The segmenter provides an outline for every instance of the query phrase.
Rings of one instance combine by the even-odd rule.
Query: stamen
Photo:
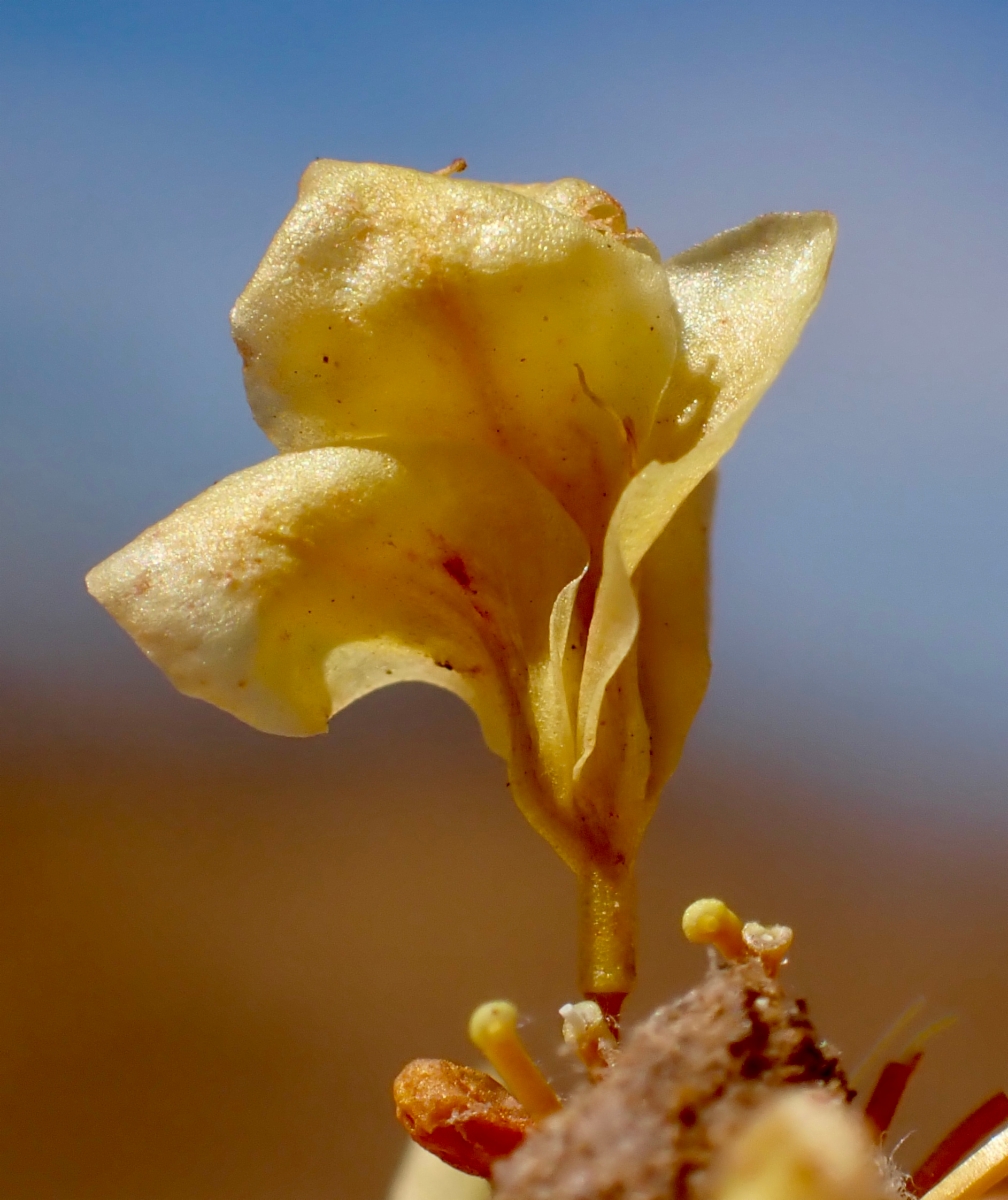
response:
[[[464,158],[458,157],[453,160],[447,165],[432,172],[434,175],[449,176],[463,172],[467,169],[467,163]]]
[[[1008,1176],[1008,1129],[990,1140],[923,1196],[923,1200],[966,1200],[983,1194]]]
[[[783,925],[764,926],[756,922],[747,922],[742,929],[742,938],[750,954],[760,959],[768,977],[775,978],[786,959],[786,955],[793,942],[793,932],[791,928]]]
[[[958,1016],[950,1014],[936,1020],[915,1036],[907,1047],[906,1054],[923,1050],[927,1043],[933,1038],[958,1024]]]
[[[1008,1121],[1008,1096],[1003,1092],[998,1092],[963,1119],[938,1145],[913,1174],[908,1184],[908,1191],[914,1196],[921,1196],[946,1175],[956,1163],[1001,1125]]]
[[[881,1071],[865,1107],[865,1117],[875,1128],[880,1142],[890,1127],[907,1086],[921,1059],[924,1046],[933,1037],[955,1023],[955,1017],[947,1017],[932,1023],[912,1041],[900,1059],[888,1062]],[[996,1126],[992,1125],[978,1133],[973,1145]],[[963,1145],[959,1158],[970,1149],[972,1145]],[[946,1168],[954,1163],[957,1159],[951,1159]]]
[[[474,1010],[469,1023],[469,1037],[494,1068],[509,1091],[526,1109],[534,1120],[538,1120],[559,1109],[562,1105],[556,1094],[528,1053],[517,1031],[518,1012],[514,1005],[506,1001],[491,1001]]]
[[[741,961],[749,957],[749,950],[743,937],[741,920],[721,901],[716,899],[701,899],[688,906],[683,915],[682,928],[687,940],[695,944],[712,944],[728,961]]]
[[[559,1011],[563,1021],[562,1033],[565,1042],[579,1057],[587,1069],[589,1078],[593,1082],[597,1082],[601,1075],[614,1059],[617,1052],[616,1042],[600,1006],[594,1001],[587,1000],[574,1004],[565,1004]]]
[[[881,1141],[890,1127],[898,1106],[905,1092],[907,1086],[922,1058],[922,1053],[918,1051],[905,1060],[888,1062],[883,1068],[868,1100],[864,1111],[865,1119],[875,1128],[877,1140]]]
[[[879,1037],[866,1054],[849,1075],[851,1085],[860,1091],[887,1057],[895,1057],[892,1052],[898,1041],[926,1007],[926,1000],[922,997],[912,1002]],[[896,1056],[904,1056],[909,1048],[904,1042],[902,1050],[897,1050]],[[913,1049],[920,1049],[914,1045]]]

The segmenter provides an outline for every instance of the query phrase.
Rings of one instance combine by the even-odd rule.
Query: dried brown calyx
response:
[[[656,1012],[630,1034],[616,1062],[596,1086],[573,1095],[561,1112],[530,1134],[514,1155],[496,1165],[494,1176],[500,1200],[598,1200],[611,1196],[648,1200],[671,1197],[703,1198],[714,1194],[717,1150],[735,1142],[759,1108],[783,1087],[807,1083],[843,1101],[852,1096],[836,1053],[818,1039],[803,1002],[788,1000],[757,957],[736,963],[714,963],[700,986]]]
[[[613,1188],[625,1196],[707,1195],[707,1180],[719,1147],[731,1143],[761,1105],[787,1085],[809,1085],[842,1103],[853,1097],[836,1055],[818,1039],[802,1001],[789,1002],[775,977],[792,936],[786,927],[745,926],[719,901],[700,901],[688,908],[683,925],[687,938],[716,948],[706,980],[681,999],[658,1010],[620,1046],[596,1002],[586,1001],[561,1008],[564,1040],[584,1063],[588,1085],[568,1099],[565,1108],[522,1045],[515,1006],[499,1000],[479,1007],[470,1021],[470,1035],[509,1091],[488,1075],[443,1061],[419,1060],[403,1070],[394,1087],[399,1118],[419,1143],[458,1169],[493,1179],[501,1195],[516,1198],[609,1196]]]
[[[687,908],[682,925],[688,940],[711,947],[709,971],[701,984],[633,1029],[622,1044],[597,1003],[587,1000],[561,1008],[564,1040],[586,1067],[585,1084],[565,1099],[558,1097],[521,1042],[516,1007],[500,1000],[482,1006],[472,1016],[469,1035],[502,1080],[449,1063],[418,1060],[395,1083],[398,1115],[417,1141],[453,1166],[493,1181],[495,1200],[889,1200],[923,1196],[925,1200],[970,1200],[1008,1176],[1008,1130],[989,1138],[1008,1118],[1008,1095],[994,1095],[956,1126],[910,1177],[904,1177],[882,1152],[888,1129],[928,1037],[945,1024],[938,1022],[903,1050],[902,1057],[884,1064],[862,1112],[850,1104],[855,1097],[835,1051],[817,1036],[803,1001],[788,999],[777,977],[793,938],[788,927],[744,924],[719,900],[701,900]]]

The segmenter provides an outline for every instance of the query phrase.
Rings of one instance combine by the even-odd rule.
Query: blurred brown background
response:
[[[122,695],[42,696],[8,686],[0,827],[0,1195],[6,1197],[128,1198],[380,1197],[402,1145],[388,1091],[398,1067],[417,1054],[473,1059],[463,1034],[469,1010],[487,997],[509,995],[529,1015],[528,1040],[562,1084],[569,1070],[556,1056],[559,1005],[573,997],[573,886],[566,870],[510,806],[500,767],[481,746],[474,720],[453,698],[414,687],[375,695],[337,719],[327,739],[272,740],[142,677],[147,664],[136,663],[136,686]],[[741,760],[701,732],[649,834],[642,867],[643,946],[636,1014],[697,979],[704,960],[677,932],[682,907],[700,894],[722,895],[746,917],[789,921],[798,931],[788,981],[809,998],[822,1031],[841,1045],[852,1065],[908,1003],[925,995],[929,1020],[952,1012],[959,1023],[930,1044],[893,1136],[910,1135],[899,1159],[912,1166],[955,1119],[1007,1081],[1008,907],[1003,828],[961,828],[899,801],[829,788],[778,758]]]

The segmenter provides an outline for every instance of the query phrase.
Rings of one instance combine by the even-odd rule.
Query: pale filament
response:
[[[506,1088],[525,1108],[535,1121],[559,1109],[561,1103],[555,1092],[529,1054],[517,1031],[518,1012],[514,1005],[506,1001],[492,1001],[482,1005],[473,1012],[469,1024],[469,1037],[496,1071]]]

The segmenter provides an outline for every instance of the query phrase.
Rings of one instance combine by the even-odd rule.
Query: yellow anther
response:
[[[725,958],[731,961],[741,961],[749,956],[749,950],[743,938],[741,921],[722,901],[715,899],[702,899],[693,903],[685,910],[682,920],[682,929],[687,939],[694,944],[713,944]]]
[[[561,1107],[560,1100],[528,1053],[517,1031],[518,1012],[514,1005],[506,1001],[492,1001],[482,1005],[473,1012],[469,1024],[469,1037],[494,1068],[509,1091],[525,1108],[534,1120],[538,1120]]]
[[[793,932],[790,927],[782,925],[765,926],[755,922],[747,922],[742,929],[742,938],[750,955],[759,957],[768,976],[772,978],[776,976],[793,941]]]
[[[565,1004],[559,1011],[563,1021],[562,1033],[565,1042],[579,1057],[587,1069],[589,1077],[594,1083],[612,1062],[617,1052],[616,1042],[600,1006],[594,1001],[587,1000],[574,1004]]]

